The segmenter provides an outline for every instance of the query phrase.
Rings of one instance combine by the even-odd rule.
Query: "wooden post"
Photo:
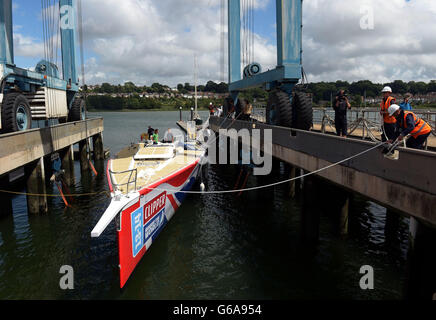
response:
[[[345,198],[341,207],[339,223],[339,230],[341,235],[345,235],[348,234],[348,230],[349,210],[349,204],[350,198],[348,194],[345,197]]]
[[[292,181],[290,181],[290,186],[289,195],[292,199],[295,198],[296,192],[296,181],[294,180]],[[289,178],[292,179],[296,177],[296,167],[289,165]]]
[[[295,186],[296,194],[299,194],[301,190],[302,186],[302,179],[300,178],[295,181]],[[295,173],[296,177],[300,177],[302,175],[303,171],[299,168],[295,168]]]
[[[395,212],[387,208],[386,212],[385,231],[385,235],[386,241],[395,241],[397,238],[399,230],[399,226],[400,222],[399,215]]]
[[[179,110],[180,121],[183,121],[182,116],[182,107],[180,107]]]
[[[44,159],[42,158],[35,162],[29,164],[25,166],[26,181],[27,189],[27,193],[31,194],[35,194],[36,196],[27,195],[28,214],[35,214],[44,213],[48,212],[47,198],[46,193],[45,177],[44,164]]]
[[[317,195],[316,188],[316,181],[313,176],[309,176],[304,178],[304,189],[302,215],[302,237],[304,241],[310,244],[317,244],[319,240],[319,231],[320,215],[319,210],[316,205],[317,201],[313,197]]]
[[[13,213],[12,200],[12,196],[9,194],[0,192],[0,218],[5,217]],[[1,177],[0,178],[0,189],[2,190],[9,191],[10,189],[9,174],[7,174]]]
[[[87,145],[85,140],[79,142],[79,157],[81,169],[82,172],[87,171],[90,169],[87,152]]]
[[[281,166],[281,162],[278,158],[272,157],[272,170],[271,174],[275,175],[274,176],[274,177],[278,177],[280,174]]]
[[[97,134],[92,137],[93,145],[93,151],[94,161],[97,161],[104,160],[104,150],[102,133],[98,133],[100,134]]]
[[[436,291],[436,256],[434,253],[434,244],[436,241],[436,230],[429,227],[423,224],[412,216],[410,219],[409,234],[409,248],[407,266],[406,299],[419,300],[431,300],[434,298]]]
[[[59,153],[62,163],[62,168],[65,172],[64,174],[65,182],[69,185],[74,185],[75,181],[74,166],[74,159],[73,146],[71,146],[64,149]]]

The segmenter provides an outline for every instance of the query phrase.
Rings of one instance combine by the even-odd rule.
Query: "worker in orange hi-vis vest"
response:
[[[383,95],[383,99],[381,103],[381,109],[380,113],[383,118],[383,126],[382,141],[391,140],[395,138],[396,130],[396,121],[395,117],[389,116],[388,109],[392,104],[395,104],[396,98],[389,96],[392,94],[392,90],[389,86],[385,86],[382,91]]]
[[[387,141],[391,144],[395,138],[398,141],[402,141],[406,136],[410,135],[409,139],[407,140],[406,145],[409,148],[419,149],[423,149],[424,144],[430,134],[432,130],[430,126],[423,120],[416,116],[413,112],[409,111],[402,110],[399,105],[393,104],[388,108],[389,115],[395,117],[397,121],[396,124],[398,129],[394,139]]]

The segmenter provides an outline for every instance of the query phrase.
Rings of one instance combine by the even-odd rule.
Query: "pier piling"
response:
[[[95,135],[92,137],[93,145],[93,149],[94,161],[97,161],[104,160],[104,150],[102,133],[98,133],[100,134]]]
[[[434,253],[434,244],[436,240],[436,230],[424,224],[416,218],[410,217],[409,234],[409,248],[407,266],[407,276],[406,291],[405,295],[408,300],[432,300],[436,292],[436,276],[435,272],[436,268],[436,256]]]
[[[389,241],[397,239],[397,237],[399,230],[400,222],[400,218],[399,214],[390,209],[387,209],[386,212],[385,233],[386,240]]]
[[[343,198],[343,199],[340,212],[339,223],[339,233],[342,235],[347,235],[348,233],[349,210],[349,208],[350,198],[348,194],[346,194]]]
[[[40,157],[40,160],[30,163],[25,166],[25,171],[27,191],[28,194],[35,194],[33,195],[27,195],[27,205],[29,214],[34,214],[47,213],[48,209],[46,191],[45,176],[44,163],[44,159]]]
[[[62,163],[62,168],[65,172],[64,175],[65,181],[68,185],[72,185],[75,183],[74,164],[74,158],[73,147],[71,146],[60,151],[60,156]]]
[[[296,181],[294,180],[289,182],[289,195],[292,199],[295,198],[296,192]],[[289,165],[289,179],[294,179],[297,175],[297,169],[295,166]]]
[[[315,205],[318,201],[314,200],[314,195],[317,195],[316,184],[316,180],[314,176],[305,177],[303,187],[303,195],[302,224],[302,237],[305,242],[313,244],[317,244],[319,240],[319,232],[320,214],[318,209],[316,205]]]
[[[0,210],[0,218],[5,217],[13,213],[12,202],[12,196],[9,194],[0,192],[0,201],[1,205]],[[10,182],[9,181],[9,175],[7,174],[0,177],[0,189],[3,190],[8,190]]]
[[[82,172],[87,171],[90,169],[88,158],[87,149],[87,145],[86,141],[80,141],[79,144],[79,158],[81,170]]]

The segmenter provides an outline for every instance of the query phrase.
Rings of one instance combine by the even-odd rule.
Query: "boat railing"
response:
[[[137,189],[137,169],[135,168],[133,169],[124,171],[120,171],[116,172],[109,169],[109,174],[111,182],[112,185],[114,190],[121,190],[121,188],[119,187],[127,186],[126,194],[127,193],[129,193],[130,187],[133,183],[134,185],[134,191],[138,190]],[[126,175],[124,174],[128,174],[128,181],[125,183],[115,183],[114,180],[114,176],[121,175]]]

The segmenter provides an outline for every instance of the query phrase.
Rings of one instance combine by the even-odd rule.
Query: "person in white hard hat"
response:
[[[392,90],[389,86],[385,86],[382,91],[383,95],[383,99],[381,103],[381,109],[380,113],[383,118],[383,128],[384,133],[382,135],[382,141],[390,140],[394,139],[396,128],[396,121],[395,117],[389,116],[388,112],[388,108],[393,104],[395,104],[395,98],[391,96]]]
[[[214,107],[212,102],[210,102],[209,107],[210,116],[213,116],[215,111],[215,107]]]
[[[422,149],[424,144],[431,132],[431,127],[424,121],[416,116],[413,112],[402,110],[399,105],[393,104],[388,108],[388,112],[389,116],[396,118],[396,123],[397,129],[394,138],[389,140],[388,142],[391,143],[396,139],[398,141],[402,141],[407,135],[411,135],[407,141],[406,144],[407,148]]]

